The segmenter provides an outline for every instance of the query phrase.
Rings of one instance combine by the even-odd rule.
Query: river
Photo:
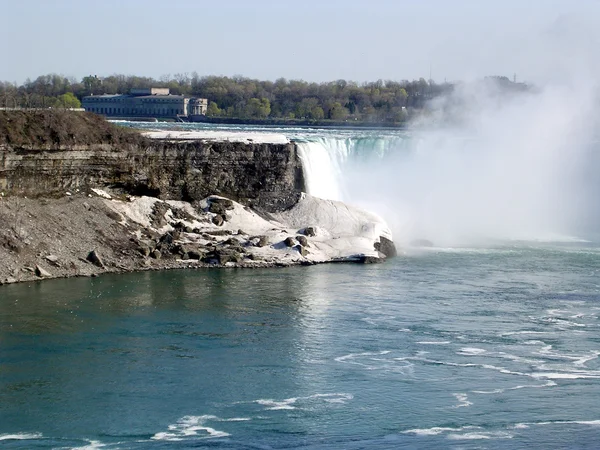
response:
[[[435,447],[480,448],[517,448],[532,445],[539,448],[593,447],[600,436],[599,341],[600,247],[590,244],[518,244],[488,249],[431,249],[381,265],[330,265],[262,270],[214,270],[151,272],[86,279],[58,280],[0,287],[0,375],[0,440],[5,448],[427,448]]]

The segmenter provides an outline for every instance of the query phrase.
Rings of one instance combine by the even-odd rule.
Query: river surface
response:
[[[600,437],[600,246],[587,242],[561,244],[517,242],[485,248],[431,248],[401,256],[383,265],[336,264],[263,270],[198,270],[140,273],[0,286],[0,446],[4,448],[87,448],[126,449],[179,448],[265,449],[276,448],[597,448]]]

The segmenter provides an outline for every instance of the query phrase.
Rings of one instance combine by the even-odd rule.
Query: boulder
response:
[[[292,237],[288,237],[282,242],[288,247],[292,247],[297,244],[296,243],[295,239]]]
[[[179,245],[171,245],[169,249],[172,254],[181,256],[185,254],[186,252],[186,248],[185,250],[184,246],[177,244]]]
[[[254,245],[257,247],[264,247],[269,245],[269,240],[266,235],[265,237],[264,235],[258,237],[258,242]]]
[[[162,244],[164,244],[168,245],[172,244],[174,239],[172,234],[170,233],[166,233],[160,238],[159,242]]]
[[[297,245],[292,248],[296,250],[304,257],[306,257],[309,252],[308,251],[304,246],[300,245]]]
[[[138,250],[139,252],[142,256],[147,257],[149,256],[151,252],[151,248],[148,246],[143,244],[139,246]]]
[[[160,250],[156,249],[151,254],[151,256],[155,259],[160,259],[162,256],[162,254]]]
[[[35,268],[35,274],[39,277],[43,278],[47,278],[51,277],[51,274],[47,271],[38,265],[36,265]]]
[[[198,260],[202,259],[204,255],[198,251],[196,250],[189,250],[186,254],[188,257],[188,259],[197,260]]]
[[[226,210],[232,210],[234,209],[234,205],[232,200],[226,198],[212,197],[209,199],[212,205],[217,205],[221,206]]]
[[[380,241],[375,243],[374,246],[375,250],[382,253],[387,257],[393,257],[397,256],[397,251],[393,241],[388,239],[383,236],[380,236]]]
[[[232,237],[222,242],[223,245],[230,246],[240,246],[240,241],[237,239]]]
[[[55,255],[47,255],[45,258],[47,261],[55,265],[58,265],[58,257]]]
[[[307,247],[308,245],[308,241],[307,237],[303,235],[298,235],[300,236],[296,236],[296,241],[297,239],[298,243],[304,247]]]
[[[213,263],[215,262],[222,265],[228,262],[232,262],[237,263],[243,261],[243,256],[239,253],[231,249],[216,249],[212,251],[203,257],[203,262]]]
[[[159,228],[167,224],[167,219],[166,221],[165,215],[170,209],[169,205],[162,201],[156,201],[153,207],[152,213],[150,216],[152,225],[157,228]]]
[[[212,219],[212,223],[217,226],[222,226],[225,220],[223,215],[219,214],[216,214]]]
[[[300,231],[300,233],[306,236],[313,237],[316,235],[316,231],[315,227],[307,227]]]
[[[100,268],[105,268],[104,262],[103,261],[100,257],[96,250],[93,250],[87,255],[86,260],[88,261]]]
[[[216,204],[211,204],[209,207],[208,211],[215,214],[222,215],[226,215],[226,211],[227,211],[222,205]]]
[[[385,256],[383,253],[379,253],[378,256],[374,256],[360,255],[358,258],[357,262],[365,264],[382,263],[386,260]]]

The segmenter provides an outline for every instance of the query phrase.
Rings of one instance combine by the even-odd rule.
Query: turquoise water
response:
[[[521,242],[490,248],[431,248],[379,265],[328,265],[262,270],[198,270],[109,275],[94,279],[58,280],[0,287],[0,445],[4,448],[312,448],[596,448],[600,435],[600,246],[590,243],[546,244]]]

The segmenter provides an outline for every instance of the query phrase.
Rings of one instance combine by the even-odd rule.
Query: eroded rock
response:
[[[212,219],[212,223],[217,226],[222,226],[225,221],[224,216],[220,214],[216,214]]]
[[[383,236],[379,236],[380,241],[374,244],[374,249],[382,253],[387,257],[393,257],[397,256],[397,251],[395,246],[393,242],[385,237]]]
[[[296,236],[296,241],[297,239],[298,243],[304,247],[307,247],[308,245],[308,241],[307,237],[303,235],[298,235],[300,236]]]
[[[35,269],[35,273],[38,277],[45,278],[49,278],[53,276],[46,270],[40,266],[36,264]]]
[[[100,268],[105,268],[105,265],[103,261],[99,255],[96,251],[97,250],[93,250],[87,254],[86,260]]]
[[[307,256],[309,252],[308,251],[304,246],[300,245],[297,245],[292,248],[296,250],[304,257],[306,257]]]
[[[316,236],[316,231],[315,227],[307,227],[300,231],[300,233],[305,235],[306,236],[312,237]]]

